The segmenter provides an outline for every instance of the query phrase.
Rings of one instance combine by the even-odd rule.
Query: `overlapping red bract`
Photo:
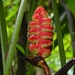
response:
[[[51,18],[48,18],[48,14],[44,8],[40,6],[35,10],[35,11],[33,15],[32,16],[32,20],[33,21],[29,22],[28,26],[29,24],[28,36],[28,40],[30,43],[29,42],[29,47],[28,47],[31,53],[35,54],[36,55],[40,56],[44,58],[48,57],[50,55],[51,51],[49,47],[52,46],[53,31],[53,26],[51,26],[52,20]]]

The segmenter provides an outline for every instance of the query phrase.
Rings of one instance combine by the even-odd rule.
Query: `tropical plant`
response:
[[[52,18],[53,21],[52,24],[54,26],[53,47],[51,55],[47,58],[45,59],[48,65],[51,70],[52,73],[56,72],[59,69],[68,61],[72,58],[75,57],[75,38],[75,24],[74,26],[75,18],[75,9],[74,4],[75,6],[75,1],[73,0],[47,0],[42,1],[44,0],[20,0],[22,1],[18,0],[0,0],[0,40],[0,59],[1,57],[0,64],[0,68],[1,75],[33,75],[36,71],[37,69],[35,68],[34,70],[33,66],[28,63],[20,58],[18,56],[29,57],[31,54],[28,49],[27,32],[28,24],[32,19],[32,14],[33,14],[35,9],[39,6],[41,6],[45,8],[45,9],[48,13],[50,18]],[[72,68],[68,75],[71,75],[73,70]]]

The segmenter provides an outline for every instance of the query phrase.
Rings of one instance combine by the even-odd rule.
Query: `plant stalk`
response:
[[[64,66],[66,62],[64,49],[63,42],[62,34],[61,29],[59,16],[57,4],[56,0],[52,0],[53,8],[55,21],[56,29],[57,33],[57,37],[59,49],[60,56],[61,66]]]
[[[13,34],[12,36],[11,43],[9,48],[8,57],[7,55],[6,65],[4,73],[4,75],[10,75],[11,65],[12,67],[12,62],[14,55],[15,50],[16,48],[16,44],[18,40],[18,37],[20,29],[23,16],[24,12],[26,6],[27,0],[21,0],[21,2],[19,10],[16,21]]]
[[[3,4],[2,0],[0,0],[0,37],[1,41],[2,53],[3,66],[3,71],[4,73],[5,65],[5,59],[4,55],[7,50],[7,36],[6,25],[5,16]]]
[[[35,2],[36,4],[36,0],[29,0],[29,5],[28,18],[28,22],[32,20],[32,14],[33,14],[36,7]],[[28,72],[27,71],[26,75],[33,75],[33,66],[31,64],[27,63],[26,64],[28,67],[30,65]],[[28,41],[27,39],[26,50],[26,56],[28,57],[30,55],[28,49]]]

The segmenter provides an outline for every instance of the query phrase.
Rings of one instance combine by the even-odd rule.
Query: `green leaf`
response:
[[[0,0],[0,33],[1,45],[2,50],[1,48],[2,51],[2,55],[3,65],[3,72],[5,68],[5,61],[4,54],[7,50],[7,46],[6,48],[7,44],[7,34],[6,27],[5,14],[4,9],[3,2],[4,1]]]
[[[59,47],[59,51],[60,55],[61,66],[63,66],[66,62],[65,54],[64,49],[62,37],[62,35],[60,23],[59,17],[58,8],[56,0],[52,0],[53,9],[55,22],[57,34],[58,43]]]
[[[66,3],[71,12],[73,13],[73,14],[75,18],[75,0],[67,0]]]
[[[18,44],[17,43],[17,47],[19,51],[21,51],[25,56],[25,50]]]

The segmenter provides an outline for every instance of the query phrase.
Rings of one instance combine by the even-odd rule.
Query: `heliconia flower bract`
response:
[[[40,56],[44,58],[48,57],[51,53],[51,48],[49,47],[52,47],[53,41],[52,43],[53,33],[53,26],[51,25],[52,21],[52,19],[50,18],[48,18],[48,14],[47,11],[42,7],[41,6],[37,7],[37,8],[34,12],[32,16],[32,21],[29,22],[28,27],[29,27],[28,30],[28,36],[29,46],[28,47],[31,53],[35,55]]]

